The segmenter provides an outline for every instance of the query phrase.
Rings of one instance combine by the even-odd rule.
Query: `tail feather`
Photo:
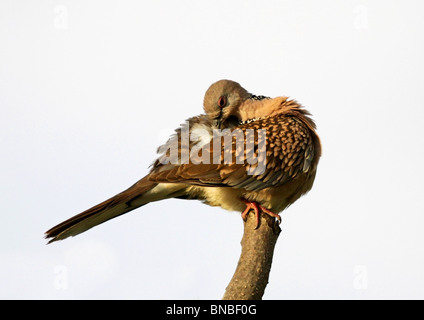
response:
[[[148,176],[146,176],[128,189],[101,203],[57,225],[45,232],[45,238],[49,239],[49,243],[59,240],[62,240],[68,237],[77,235],[88,230],[93,227],[135,209],[149,202],[171,197],[178,195],[178,191],[184,187],[175,185],[171,188],[167,187],[157,187],[158,183],[152,182],[148,180]]]

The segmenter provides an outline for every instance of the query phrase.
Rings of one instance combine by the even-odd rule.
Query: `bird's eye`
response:
[[[218,101],[218,106],[221,108],[225,107],[227,103],[227,100],[225,96],[221,96]]]

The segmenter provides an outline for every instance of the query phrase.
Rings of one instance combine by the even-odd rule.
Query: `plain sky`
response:
[[[277,244],[265,299],[424,299],[424,230],[423,178],[424,25],[422,1],[270,1],[266,0],[160,1],[25,1],[1,0],[0,5],[0,224],[0,299],[220,299],[235,269],[239,256],[243,225],[240,214],[206,206],[197,201],[169,200],[153,203],[104,224],[76,237],[47,246],[42,234],[50,227],[120,192],[145,175],[156,156],[156,149],[186,118],[201,113],[204,92],[212,82],[225,78],[235,80],[254,94],[272,96],[286,95],[299,101],[314,115],[323,146],[323,154],[313,190],[282,213],[282,232]]]

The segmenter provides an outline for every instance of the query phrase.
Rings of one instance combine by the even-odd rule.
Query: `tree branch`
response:
[[[273,254],[275,245],[281,230],[274,218],[264,213],[260,214],[259,228],[255,229],[256,223],[256,218],[252,211],[247,216],[246,222],[244,222],[244,233],[241,241],[242,251],[236,270],[229,284],[226,289],[223,300],[258,300],[262,299],[268,280],[271,267]]]

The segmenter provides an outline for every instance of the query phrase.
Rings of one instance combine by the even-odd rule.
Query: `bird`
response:
[[[239,212],[245,221],[251,209],[256,217],[256,229],[259,225],[259,214],[268,214],[274,218],[277,223],[281,222],[280,213],[303,195],[310,191],[314,182],[321,153],[321,143],[310,113],[297,101],[286,96],[271,97],[251,94],[237,82],[224,79],[213,83],[206,91],[203,102],[204,113],[187,119],[163,145],[158,148],[158,158],[152,163],[149,173],[127,189],[110,198],[55,226],[44,233],[49,243],[77,235],[109,220],[152,202],[172,198],[192,200],[199,200],[208,205],[220,207],[226,210]]]

